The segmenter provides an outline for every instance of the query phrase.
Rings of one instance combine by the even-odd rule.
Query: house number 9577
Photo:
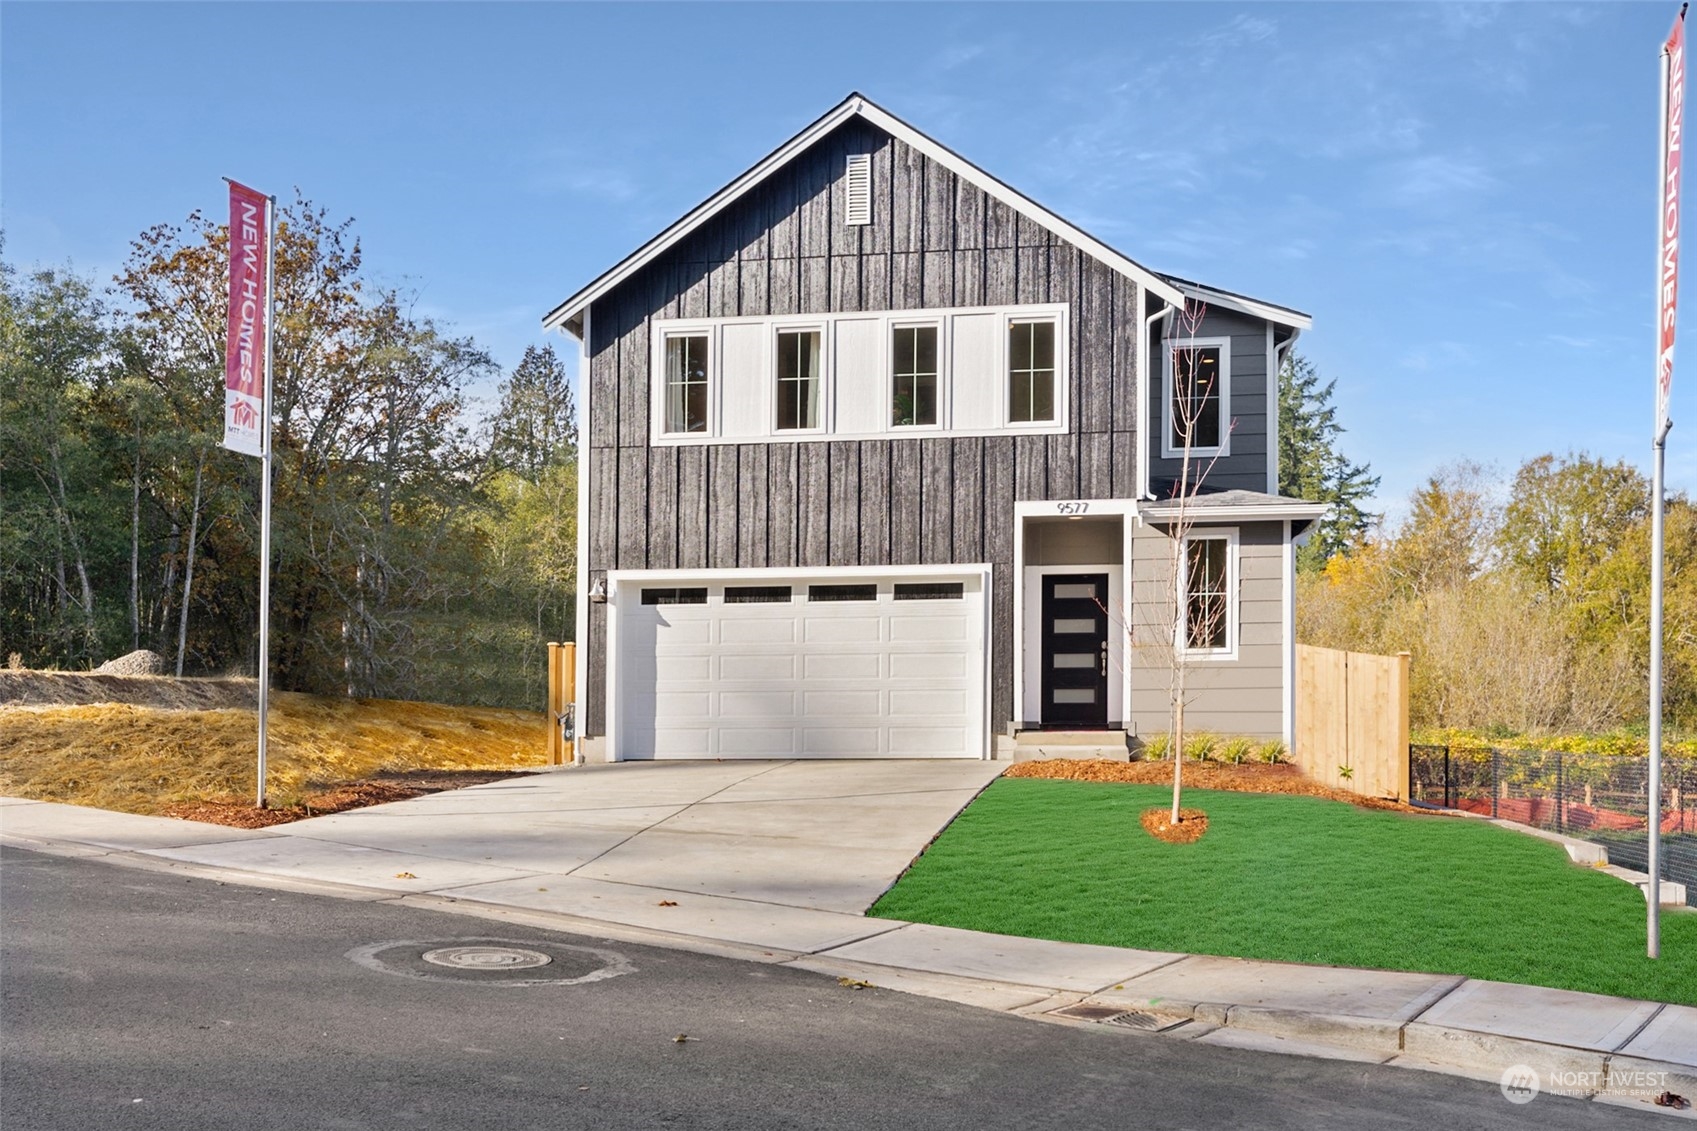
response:
[[[1057,507],[1058,513],[1062,515],[1082,515],[1088,512],[1089,503],[1081,501],[1058,502]]]

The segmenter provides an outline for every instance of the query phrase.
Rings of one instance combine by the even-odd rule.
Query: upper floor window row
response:
[[[1066,307],[1048,303],[1038,306],[779,317],[754,319],[657,321],[654,330],[654,438],[655,443],[894,436],[922,433],[983,434],[1001,431],[1063,432],[1067,425]]]

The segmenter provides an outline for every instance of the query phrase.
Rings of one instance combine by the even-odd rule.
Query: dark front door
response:
[[[1108,577],[1105,573],[1070,575],[1045,575],[1042,579],[1042,724],[1048,728],[1105,728],[1107,724]]]

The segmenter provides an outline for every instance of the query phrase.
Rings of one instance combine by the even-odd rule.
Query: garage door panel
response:
[[[718,657],[719,679],[724,680],[740,680],[768,682],[794,680],[796,672],[796,657],[791,654],[759,654],[745,655],[727,654]]]
[[[882,654],[874,652],[863,654],[843,653],[827,655],[811,655],[804,657],[804,677],[810,681],[879,679],[880,674]]]
[[[914,652],[892,652],[889,657],[889,666],[891,678],[900,680],[933,679],[952,681],[964,678],[967,673],[967,658],[959,653]]]
[[[879,717],[881,704],[881,693],[877,690],[850,691],[832,690],[804,693],[804,710],[807,718],[843,716],[856,716],[872,719]]]
[[[707,681],[713,678],[711,657],[704,655],[684,655],[662,654],[655,657],[654,669],[659,687],[682,681]]]
[[[868,727],[838,727],[834,728],[804,727],[801,732],[801,753],[846,756],[864,755],[881,753],[880,728],[872,726]]]
[[[890,622],[891,639],[898,642],[915,641],[960,641],[966,639],[966,623],[964,617],[911,616],[892,618]]]
[[[707,644],[712,642],[712,623],[709,619],[673,614],[669,608],[667,613],[660,617],[655,635],[657,643],[666,646],[676,646],[682,644]]]
[[[724,726],[719,729],[718,753],[722,756],[767,756],[788,754],[794,751],[796,743],[795,729],[791,727],[746,727]]]
[[[873,587],[874,599],[777,602],[725,599],[725,582],[665,582],[706,589],[706,603],[699,605],[639,605],[620,590],[618,640],[620,673],[615,684],[618,756],[629,758],[909,757],[981,757],[985,749],[984,594],[977,578],[965,581],[963,599],[949,602],[894,600],[896,582],[937,577],[900,571],[855,582]],[[777,579],[804,595],[820,576],[803,574]]]
[[[889,694],[889,713],[892,718],[917,718],[932,719],[942,717],[955,717],[964,718],[966,713],[966,696],[963,691],[937,688],[933,689],[904,689],[892,690]]]
[[[764,618],[756,616],[747,618],[738,617],[734,619],[727,617],[721,624],[720,641],[727,644],[758,643],[770,643],[793,644],[795,639],[795,626],[793,618]],[[749,606],[730,606],[732,610],[739,611]]]
[[[657,757],[712,757],[711,741],[712,731],[705,729],[664,728],[655,732],[653,745]]]
[[[718,715],[724,718],[747,717],[769,719],[790,719],[795,716],[797,707],[797,695],[790,691],[738,691],[718,692]]]

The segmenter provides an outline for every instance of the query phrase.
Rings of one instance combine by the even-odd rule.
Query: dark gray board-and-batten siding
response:
[[[796,567],[990,562],[993,566],[992,725],[1002,727],[1012,699],[1013,505],[1016,500],[1129,497],[1135,493],[1138,286],[904,144],[858,120],[835,131],[602,299],[590,311],[588,571],[591,586],[609,569]],[[651,447],[650,329],[658,319],[949,307],[1042,302],[1069,304],[1070,430],[1068,434],[852,441],[808,441]],[[606,606],[591,605],[584,734],[605,734]],[[848,227],[841,218],[846,155],[872,154],[872,224]]]

